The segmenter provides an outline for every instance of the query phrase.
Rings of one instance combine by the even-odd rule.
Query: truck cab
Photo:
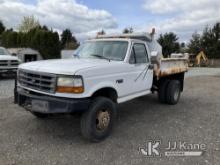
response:
[[[34,62],[20,65],[18,70],[17,83],[15,90],[16,102],[34,115],[40,118],[44,118],[51,114],[71,113],[82,112],[81,123],[81,131],[83,136],[87,139],[94,142],[100,141],[108,137],[113,127],[117,114],[117,110],[116,105],[147,94],[157,91],[161,102],[171,104],[176,104],[179,100],[180,94],[183,88],[184,73],[187,69],[185,60],[172,59],[176,62],[167,61],[162,63],[160,60],[161,46],[148,34],[143,35],[107,36],[101,36],[91,40],[85,41],[75,52],[72,59],[65,59]],[[176,64],[181,66],[177,70],[174,70]]]

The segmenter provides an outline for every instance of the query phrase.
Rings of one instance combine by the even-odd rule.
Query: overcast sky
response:
[[[187,41],[194,31],[201,32],[206,25],[213,25],[215,22],[220,21],[220,0],[162,0],[93,0],[95,1],[87,0],[0,0],[0,18],[7,28],[17,28],[23,16],[32,15],[39,19],[40,23],[60,32],[65,28],[69,28],[76,35],[78,39],[82,40],[95,35],[97,31],[103,29],[108,33],[117,33],[121,32],[123,28],[132,26],[135,31],[150,31],[151,27],[155,27],[158,34],[172,31],[178,34],[180,41]]]

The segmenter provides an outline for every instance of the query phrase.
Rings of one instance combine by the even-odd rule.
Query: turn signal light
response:
[[[79,94],[84,92],[84,88],[82,87],[64,87],[61,86],[57,87],[57,92],[60,93],[72,93]]]

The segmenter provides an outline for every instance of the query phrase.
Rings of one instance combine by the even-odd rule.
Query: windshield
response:
[[[0,55],[10,55],[10,53],[4,48],[0,48]]]
[[[110,60],[123,61],[126,55],[127,50],[128,46],[128,42],[126,41],[89,41],[87,42],[86,42],[76,50],[75,55],[76,55],[81,58],[97,58],[106,59]]]

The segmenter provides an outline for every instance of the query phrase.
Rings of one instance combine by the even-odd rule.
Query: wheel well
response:
[[[180,74],[176,74],[172,75],[170,79],[173,80],[178,80],[180,82],[181,86],[181,91],[183,91],[184,85],[184,79],[185,73],[178,73]]]
[[[176,80],[180,81],[181,85],[181,91],[183,91],[184,85],[184,77],[185,73],[178,73],[180,74],[175,74],[165,77],[163,77],[158,80],[155,78],[154,77],[154,82],[153,83],[155,87],[156,85],[157,89],[154,88],[151,90],[155,91],[156,89],[156,92],[159,87],[159,84],[164,82],[166,80],[164,79],[172,80]]]
[[[117,92],[114,88],[108,87],[107,88],[103,88],[96,91],[92,96],[93,98],[96,97],[101,96],[106,97],[110,99],[114,102],[117,103],[117,99],[118,97]]]

